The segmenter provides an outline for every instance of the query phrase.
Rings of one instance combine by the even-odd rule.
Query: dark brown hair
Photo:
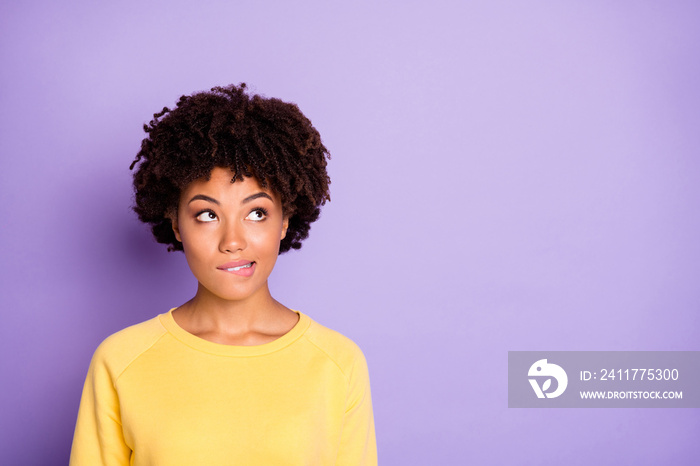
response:
[[[144,129],[148,134],[130,168],[138,167],[134,174],[135,204],[134,209],[141,221],[150,224],[156,241],[169,245],[168,250],[182,250],[182,244],[175,238],[169,216],[176,211],[181,191],[193,181],[203,177],[207,178],[215,167],[230,168],[235,174],[231,182],[254,176],[263,188],[270,189],[281,197],[284,215],[290,219],[286,237],[280,242],[280,253],[300,248],[302,240],[308,237],[311,223],[318,219],[321,205],[330,200],[329,189],[330,180],[326,171],[327,159],[331,156],[322,143],[318,132],[294,104],[247,93],[245,84],[214,88],[210,91],[180,97],[175,109],[163,108]]]

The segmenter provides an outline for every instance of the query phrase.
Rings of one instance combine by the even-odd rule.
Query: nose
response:
[[[244,225],[234,221],[226,223],[223,227],[219,246],[220,252],[231,253],[243,250],[247,245]]]

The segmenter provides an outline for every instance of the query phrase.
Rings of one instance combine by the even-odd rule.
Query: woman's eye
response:
[[[217,219],[216,214],[210,211],[204,211],[197,215],[196,219],[201,222],[211,222],[216,220]]]
[[[247,217],[248,220],[259,221],[263,220],[265,216],[266,213],[262,210],[260,209],[256,209],[251,212]]]

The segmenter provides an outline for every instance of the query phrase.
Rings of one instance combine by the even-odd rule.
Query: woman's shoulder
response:
[[[103,340],[96,350],[93,357],[93,364],[98,364],[107,366],[110,370],[110,372],[121,373],[131,362],[150,348],[167,332],[160,320],[160,315],[146,321],[130,326],[115,333]]]
[[[354,341],[339,332],[324,326],[311,319],[311,323],[305,335],[306,339],[324,353],[343,369],[359,364],[366,365],[365,358],[361,349]]]

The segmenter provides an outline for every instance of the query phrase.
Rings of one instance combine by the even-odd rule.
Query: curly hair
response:
[[[247,93],[245,83],[236,86],[216,87],[209,91],[181,97],[174,109],[165,108],[143,127],[147,135],[130,169],[140,163],[134,174],[135,204],[133,208],[140,220],[151,225],[151,229],[157,241],[169,245],[168,251],[183,250],[182,244],[175,237],[170,218],[177,209],[181,192],[193,181],[203,177],[208,179],[215,167],[229,168],[234,174],[232,182],[248,177],[255,177],[264,189],[269,189],[281,197],[283,213],[288,217],[288,230],[280,245],[280,253],[301,248],[301,242],[308,237],[311,223],[318,219],[321,205],[330,200],[329,187],[330,179],[325,168],[330,155],[321,141],[320,135],[295,104]]]

